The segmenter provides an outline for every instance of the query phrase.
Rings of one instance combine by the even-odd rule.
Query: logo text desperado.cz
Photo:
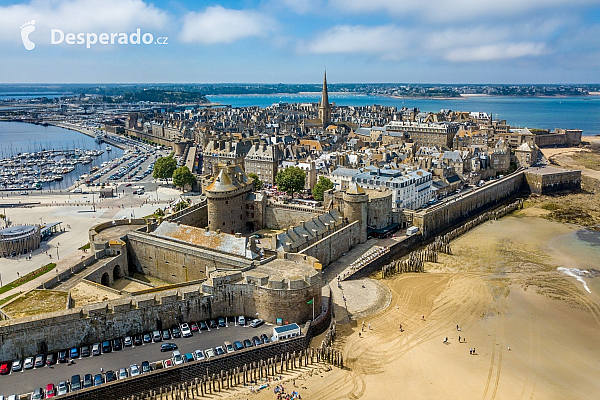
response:
[[[140,28],[131,34],[121,33],[65,33],[59,29],[51,29],[51,44],[55,45],[63,43],[70,45],[81,45],[85,44],[87,48],[97,44],[106,45],[112,45],[116,44],[121,45],[133,44],[135,45],[144,44],[148,45],[153,44],[166,45],[169,37],[158,37],[155,42],[154,37],[151,33],[141,34]]]

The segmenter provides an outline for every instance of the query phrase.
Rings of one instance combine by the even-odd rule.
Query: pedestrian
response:
[[[361,332],[359,332],[359,339],[361,336]]]
[[[456,327],[457,331],[459,330],[459,326],[457,323]]]
[[[459,335],[458,339],[459,343],[461,342],[461,338]]]
[[[474,349],[470,348],[470,354],[472,355],[473,350]]]
[[[476,352],[476,350],[474,347],[473,349],[473,353],[475,356]]]
[[[369,322],[368,327],[368,329],[371,330],[371,325]]]
[[[100,367],[100,372],[103,373],[103,367]]]

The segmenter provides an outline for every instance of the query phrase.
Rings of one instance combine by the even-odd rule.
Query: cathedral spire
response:
[[[329,103],[328,94],[326,74],[325,70],[324,76],[322,92],[322,97],[319,103],[318,109],[319,117],[320,118],[324,128],[328,126],[331,121],[331,108]]]
[[[322,91],[321,106],[325,106],[325,107],[329,106],[328,94],[327,81],[326,75],[326,71],[325,69],[324,76]]]

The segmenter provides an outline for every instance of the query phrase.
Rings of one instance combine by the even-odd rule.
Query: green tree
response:
[[[177,167],[177,161],[170,155],[166,157],[161,157],[157,159],[154,165],[153,174],[154,179],[167,179],[172,178],[173,174]]]
[[[264,184],[259,178],[257,174],[253,173],[249,173],[251,174],[248,174],[248,177],[252,179],[255,191],[259,190],[263,188]]]
[[[306,176],[305,172],[299,167],[289,167],[279,171],[276,175],[275,180],[279,190],[283,191],[290,195],[293,199],[293,194],[304,189],[305,182]]]
[[[324,197],[324,192],[326,191],[334,188],[334,185],[332,181],[327,178],[323,176],[320,176],[318,181],[315,185],[313,191],[313,195],[315,200],[319,201],[323,201]]]
[[[173,184],[177,187],[184,189],[186,185],[191,185],[195,182],[195,178],[193,174],[192,174],[187,166],[183,166],[176,169],[172,174],[173,180]]]
[[[181,201],[175,205],[174,212],[178,212],[190,206],[189,202],[183,201]]]

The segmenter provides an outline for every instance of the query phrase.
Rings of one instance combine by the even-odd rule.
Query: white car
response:
[[[130,369],[130,376],[132,377],[140,375],[140,371],[138,366],[136,364],[132,364],[129,369]]]
[[[180,327],[181,331],[183,337],[189,337],[193,336],[192,332],[188,324],[187,323],[183,323]]]
[[[202,350],[198,350],[194,351],[193,355],[196,361],[197,360],[201,360],[205,359],[205,358],[204,354]]]
[[[184,363],[184,359],[183,358],[178,350],[174,350],[172,354],[172,357],[174,365],[180,365]]]
[[[206,358],[208,359],[215,356],[214,350],[211,348],[207,349],[206,349],[204,353],[205,353]]]
[[[118,378],[119,380],[127,378],[128,376],[127,370],[124,368],[120,368],[118,374]]]
[[[227,353],[231,353],[235,351],[235,349],[231,342],[227,341],[225,342],[224,343],[225,349]]]
[[[34,358],[32,357],[27,357],[24,361],[24,369],[32,369],[34,366]]]
[[[246,321],[244,316],[239,316],[238,319],[238,325],[243,326],[246,324]]]
[[[68,388],[66,384],[67,383],[63,381],[61,382],[60,382],[57,388],[57,395],[62,395],[68,393]]]
[[[251,321],[250,326],[254,328],[255,328],[263,324],[265,322],[261,319],[255,319]]]

